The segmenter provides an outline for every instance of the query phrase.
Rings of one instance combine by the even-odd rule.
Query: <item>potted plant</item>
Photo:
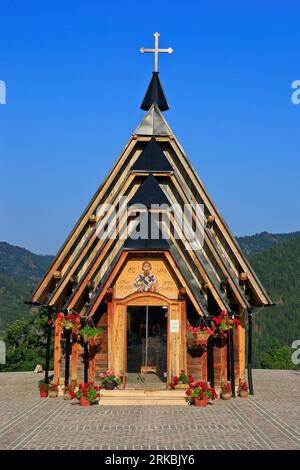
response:
[[[222,398],[220,399],[227,400],[231,399],[231,395],[232,391],[231,383],[227,382],[221,384],[221,392],[220,396]]]
[[[75,394],[74,387],[67,385],[69,386],[65,386],[63,390],[63,396],[64,400],[71,400],[75,398]]]
[[[49,393],[49,397],[54,398],[58,397],[58,385],[53,383],[51,385],[50,383]]]
[[[218,316],[213,316],[213,318],[212,319],[215,325],[217,330],[216,333],[217,335],[224,332],[229,330],[240,325],[240,321],[237,317],[236,319],[234,314],[229,315],[224,309]]]
[[[212,329],[206,326],[203,327],[201,326],[192,327],[191,325],[187,327],[187,330],[191,332],[193,335],[194,339],[193,341],[194,345],[199,346],[206,346],[207,342],[208,339],[213,332]]]
[[[209,387],[208,385],[203,382],[197,382],[193,384],[190,384],[190,389],[186,391],[186,393],[191,405],[192,403],[196,406],[201,407],[206,407],[208,403],[208,401],[216,399],[218,395],[213,387]]]
[[[179,377],[175,376],[172,377],[172,381],[170,385],[170,389],[175,389],[173,388],[180,389],[188,389],[190,385],[194,380],[191,374],[187,374],[184,370],[181,370]]]
[[[105,375],[104,373],[100,373],[99,377],[101,378],[103,388],[107,389],[108,390],[112,390],[116,388],[119,383],[120,385],[121,380],[120,377],[116,376],[112,370],[108,369],[107,369]]]
[[[65,329],[69,329],[73,331],[73,332],[77,331],[80,326],[80,315],[73,312],[66,314],[63,321],[63,325],[62,325]]]
[[[84,342],[91,341],[93,341],[99,336],[103,333],[103,330],[100,328],[93,327],[88,325],[85,325],[84,327],[80,329],[79,334],[82,338]]]
[[[248,388],[248,384],[247,381],[241,379],[239,380],[239,384],[238,393],[239,397],[243,398],[247,398],[249,394]]]
[[[44,381],[46,380],[43,379],[39,381],[38,385],[40,393],[40,397],[44,398],[47,397],[48,397],[49,384]]]
[[[99,403],[99,397],[100,399],[99,387],[94,385],[93,383],[86,383],[82,384],[79,384],[78,389],[75,393],[76,398],[79,400],[79,405],[82,406],[88,406]]]

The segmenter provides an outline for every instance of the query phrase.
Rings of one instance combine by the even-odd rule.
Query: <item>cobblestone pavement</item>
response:
[[[0,373],[0,449],[122,449],[135,450],[140,449],[155,450],[236,449],[300,449],[300,373],[291,371],[269,371],[255,370],[254,374],[255,396],[248,399],[235,398],[227,402],[218,399],[215,403],[205,408],[169,406],[169,407],[142,406],[132,407],[104,407],[96,406],[84,408],[60,398],[54,399],[40,399],[37,392],[37,383],[39,376],[32,373]]]

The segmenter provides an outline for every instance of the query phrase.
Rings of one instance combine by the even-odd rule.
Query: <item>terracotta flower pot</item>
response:
[[[48,391],[41,391],[40,389],[40,397],[43,398],[48,397]]]
[[[207,398],[199,399],[195,398],[194,402],[195,404],[195,406],[200,407],[205,407],[207,406],[208,402]]]
[[[91,405],[90,401],[86,398],[87,397],[81,396],[79,400],[79,405],[82,406],[87,407],[85,406],[89,406]]]
[[[248,391],[241,390],[240,392],[239,390],[239,397],[243,398],[247,398],[249,394]]]
[[[231,392],[221,392],[220,397],[221,395],[221,399],[226,400],[232,399],[231,398]]]

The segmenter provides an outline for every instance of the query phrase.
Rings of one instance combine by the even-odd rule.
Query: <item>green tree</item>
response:
[[[26,371],[33,370],[38,363],[45,367],[47,332],[48,325],[47,322],[47,310],[44,308],[33,308],[28,319],[17,320],[14,324],[9,325],[3,338],[6,346],[6,364],[1,366],[1,370],[12,371]],[[51,358],[53,355],[53,351],[51,351]],[[50,368],[54,365],[50,363]]]
[[[285,345],[280,344],[279,342],[274,340],[269,348],[265,352],[261,353],[261,364],[263,369],[275,369],[290,370],[295,368],[295,367],[291,360],[292,353],[292,349]]]

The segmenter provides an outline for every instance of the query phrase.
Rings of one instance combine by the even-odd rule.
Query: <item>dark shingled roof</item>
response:
[[[129,203],[129,208],[137,204],[142,204],[149,208],[150,208],[152,204],[156,204],[160,205],[162,204],[166,204],[170,207],[170,202],[160,187],[158,182],[153,175],[149,175],[142,184],[137,191]]]
[[[166,157],[160,146],[153,137],[146,145],[141,154],[137,160],[132,167],[131,171],[155,172],[171,172],[174,170]]]

